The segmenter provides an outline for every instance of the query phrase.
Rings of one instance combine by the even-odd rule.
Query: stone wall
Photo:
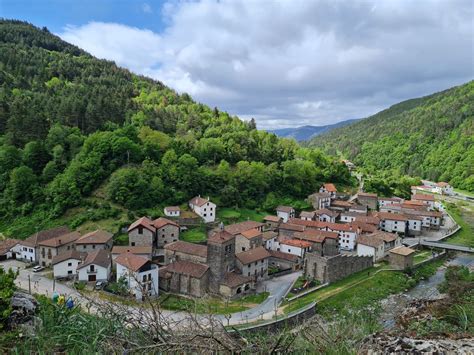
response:
[[[204,296],[207,292],[208,286],[208,273],[206,272],[201,279],[199,279],[186,275],[175,273],[173,273],[169,283],[169,291],[173,293],[189,295],[196,297],[200,297]]]
[[[340,254],[335,256],[321,256],[314,253],[306,253],[305,258],[304,267],[305,275],[308,277],[313,278],[323,283],[329,282],[330,283],[339,280],[359,271],[366,269],[373,266],[373,258],[370,256],[360,256],[344,255]]]
[[[162,249],[165,244],[169,244],[178,240],[179,238],[179,227],[174,225],[168,224],[157,230],[157,247]]]
[[[164,249],[164,261],[165,265],[169,264],[174,261],[187,261],[206,264],[207,262],[207,257],[204,257],[197,255],[190,254],[178,251],[174,251],[166,249]]]
[[[154,237],[154,233],[149,230],[143,227],[142,234],[139,234],[139,228],[136,228],[134,229],[128,233],[129,239],[129,245],[132,246],[144,246],[153,247]]]

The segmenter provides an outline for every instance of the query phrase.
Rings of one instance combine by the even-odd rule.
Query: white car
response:
[[[45,269],[43,268],[45,267],[38,265],[34,267],[33,266],[33,270],[32,268],[33,272],[37,273],[35,272],[39,272]]]

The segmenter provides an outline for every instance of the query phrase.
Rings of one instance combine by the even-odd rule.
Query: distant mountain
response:
[[[322,126],[317,126],[307,125],[299,127],[293,128],[284,128],[280,129],[270,130],[267,132],[275,133],[278,137],[293,138],[298,141],[303,141],[308,140],[312,138],[321,134],[326,133],[336,128],[342,127],[351,123],[358,119],[350,119],[348,120],[339,122],[335,124]]]

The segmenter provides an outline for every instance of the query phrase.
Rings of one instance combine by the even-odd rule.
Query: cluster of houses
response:
[[[404,268],[412,263],[413,250],[402,246],[402,236],[417,235],[424,229],[436,229],[442,224],[442,214],[436,210],[436,205],[432,195],[414,194],[408,202],[398,197],[382,198],[370,193],[358,193],[356,203],[341,199],[334,184],[323,184],[318,192],[307,197],[315,210],[300,212],[298,218],[294,208],[290,206],[277,206],[275,215],[266,216],[262,223],[250,220],[228,225],[214,224],[209,228],[207,242],[200,245],[180,240],[180,220],[182,213],[179,207],[171,206],[164,209],[165,216],[153,220],[147,217],[139,218],[128,227],[129,246],[113,246],[113,234],[99,230],[82,235],[65,227],[61,227],[39,232],[22,241],[10,239],[0,245],[0,254],[52,268],[56,278],[73,278],[80,281],[92,282],[109,280],[113,272],[116,281],[123,280],[137,299],[158,295],[159,290],[198,297],[209,294],[232,298],[255,292],[258,283],[269,277],[269,271],[282,270],[288,272],[303,269],[307,276],[323,282],[332,282],[369,267],[383,259],[391,259],[395,267]],[[216,205],[207,199],[197,196],[189,201],[189,208],[207,224],[216,220]]]
[[[427,193],[435,193],[443,195],[454,195],[454,190],[452,186],[448,183],[446,182],[434,182],[427,180],[422,180],[422,185],[418,186],[413,186],[411,187],[412,191],[413,192],[417,191]]]

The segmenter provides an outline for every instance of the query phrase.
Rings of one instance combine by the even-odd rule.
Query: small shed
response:
[[[390,250],[389,254],[389,258],[390,266],[394,268],[399,270],[403,270],[409,268],[413,266],[413,256],[416,251],[406,246],[401,246]]]

